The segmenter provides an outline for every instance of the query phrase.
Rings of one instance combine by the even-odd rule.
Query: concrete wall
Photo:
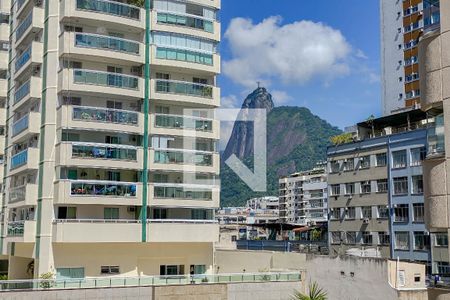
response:
[[[292,295],[294,290],[299,290],[301,286],[301,282],[268,282],[266,283],[248,283],[226,284],[215,284],[172,286],[146,287],[114,288],[102,289],[55,290],[51,291],[5,292],[0,294],[0,298],[5,300],[12,299],[16,300],[27,299],[70,299],[74,300],[79,299],[130,299],[187,300],[246,300],[250,299],[267,300],[286,300]]]

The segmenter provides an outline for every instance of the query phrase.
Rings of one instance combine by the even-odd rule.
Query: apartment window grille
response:
[[[332,186],[331,184],[331,188],[330,192],[332,196],[336,196],[340,195],[340,185],[338,184],[333,184]]]
[[[389,209],[388,207],[383,205],[379,205],[378,207],[377,205],[377,215],[379,219],[387,219],[389,216]]]
[[[360,190],[361,194],[367,194],[371,193],[371,182],[369,181],[364,181],[360,182]]]
[[[407,204],[398,204],[394,209],[394,222],[400,222],[404,223],[408,222],[409,218],[409,205]]]
[[[387,165],[387,157],[386,153],[378,153],[380,154],[376,154],[376,166],[379,167],[383,167]]]
[[[409,250],[409,232],[395,232],[395,249],[400,250]]]
[[[119,266],[101,266],[101,274],[120,274],[120,271]]]
[[[422,251],[424,250],[428,250],[430,247],[430,242],[429,235],[425,232],[421,232],[423,231],[419,232],[414,232],[414,250]]]
[[[331,161],[330,164],[330,173],[338,173],[340,170],[340,166],[339,161]]]
[[[385,232],[378,232],[378,244],[381,245],[386,245],[390,244],[390,237],[389,233]]]
[[[353,195],[355,191],[355,184],[353,183],[346,183],[345,186],[345,194],[348,195]]]
[[[355,219],[356,215],[356,208],[354,207],[349,207],[347,208],[346,209],[346,219]]]
[[[404,195],[408,194],[408,177],[396,177],[398,178],[393,178],[394,192],[393,194],[396,195]]]
[[[423,194],[423,177],[422,175],[418,175],[416,176],[412,176],[412,194]]]
[[[386,193],[388,190],[388,184],[387,179],[379,179],[381,180],[377,180],[377,193]]]
[[[371,232],[364,231],[363,233],[362,231],[362,244],[367,245],[371,245],[373,242],[373,237],[371,233]]]
[[[413,206],[413,210],[414,222],[418,222],[423,223],[424,221],[424,204],[422,203],[414,203]]]
[[[354,169],[354,160],[355,159],[352,158],[344,160],[343,165],[343,170],[346,171],[353,171]]]
[[[393,166],[394,170],[396,168],[405,168],[407,163],[407,157],[406,150],[400,150],[402,151],[398,151],[392,152]]]
[[[365,156],[360,158],[360,163],[359,168],[361,169],[365,169],[370,168],[370,156]]]
[[[340,208],[332,208],[330,212],[331,214],[331,219],[335,220],[339,220],[340,218]]]
[[[417,148],[411,149],[411,166],[421,166],[424,159],[425,159],[426,155],[426,148],[424,147],[419,147],[421,148]]]
[[[372,207],[370,206],[364,206],[362,207],[361,208],[362,218],[365,219],[367,218],[370,219],[372,218]]]
[[[448,234],[446,233],[435,233],[434,236],[435,242],[435,246],[438,247],[448,247]]]
[[[448,262],[440,261],[436,261],[435,264],[435,269],[437,273],[437,274],[444,275],[448,275],[450,272],[450,263]]]
[[[340,244],[341,242],[341,232],[337,231],[339,232],[331,232],[331,242],[334,244]]]
[[[346,232],[346,244],[356,244],[357,242],[357,232]]]

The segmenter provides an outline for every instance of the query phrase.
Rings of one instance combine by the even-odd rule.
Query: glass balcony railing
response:
[[[187,152],[182,150],[176,151],[178,150],[155,150],[154,163],[167,164],[181,164],[201,166],[212,166],[213,159],[212,154],[198,153],[194,152]]]
[[[445,135],[444,120],[444,116],[445,115],[441,114],[435,117],[435,125],[428,128],[427,141],[427,149],[428,147],[427,154],[429,156],[437,156],[445,154]]]
[[[80,10],[85,10],[107,14],[139,20],[140,18],[140,11],[139,7],[134,6],[123,3],[116,1],[92,0],[77,0],[76,4],[76,8]]]
[[[170,13],[162,13],[158,12],[157,17],[157,22],[163,24],[167,24],[181,26],[198,29],[203,30],[210,33],[214,33],[214,26],[212,21],[203,18],[180,14]]]
[[[17,7],[16,11],[19,11],[20,9],[27,0],[19,0],[15,3],[17,3]]]
[[[16,154],[11,157],[11,169],[13,169],[21,166],[26,164],[28,159],[28,149],[26,149]]]
[[[163,59],[180,61],[187,62],[195,63],[212,66],[213,64],[213,56],[212,54],[197,52],[189,50],[161,47],[157,47],[156,56],[157,59]]]
[[[138,77],[114,73],[95,71],[90,70],[74,69],[74,82],[78,84],[87,84],[92,85],[114,87],[128,89],[138,90]]]
[[[99,49],[103,49],[134,54],[139,54],[139,43],[119,38],[99,35],[93,34],[80,33],[76,33],[75,40],[75,46],[79,47],[83,47]]]
[[[212,98],[213,94],[213,86],[195,83],[178,81],[158,79],[156,81],[156,92],[163,93],[167,93],[183,95],[202,97],[208,98]]]
[[[22,37],[26,30],[30,27],[32,23],[33,11],[31,11],[24,20],[20,23],[16,29],[16,34],[15,32],[16,40],[17,41]]]
[[[212,191],[204,189],[196,189],[180,186],[169,186],[167,185],[159,186],[155,184],[154,189],[154,198],[179,199],[202,200],[212,200]]]
[[[12,222],[8,222],[8,236],[23,236],[24,232],[24,225],[25,221],[14,221]]]
[[[17,135],[25,130],[29,127],[29,114],[27,114],[17,121],[12,125],[12,135],[13,137]]]
[[[94,180],[90,181],[82,181],[79,180],[71,182],[71,196],[98,196],[121,197],[136,197],[137,184],[133,183],[118,182],[98,181]]]
[[[72,157],[75,158],[101,159],[129,160],[136,161],[137,159],[137,149],[133,147],[123,147],[103,144],[81,143],[72,143]]]
[[[16,59],[15,66],[15,73],[17,73],[31,58],[32,50],[31,46],[26,50]]]
[[[29,80],[23,84],[15,91],[14,98],[14,104],[18,103],[30,93],[30,80]]]
[[[12,203],[21,201],[25,200],[26,192],[26,185],[22,185],[22,186],[11,188],[9,191],[9,203]]]
[[[136,112],[122,110],[103,108],[88,107],[78,106],[73,106],[73,120],[86,121],[120,124],[129,125],[138,125],[138,113]]]
[[[155,114],[155,127],[169,128],[174,129],[190,129],[198,131],[203,131],[212,132],[212,120],[209,120],[200,118],[180,116],[173,115],[159,114]]]

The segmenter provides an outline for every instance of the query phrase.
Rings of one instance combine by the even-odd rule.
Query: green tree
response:
[[[290,298],[293,300],[327,300],[327,294],[322,288],[321,289],[317,283],[318,282],[314,282],[309,284],[309,292],[308,294],[304,294],[298,291],[295,291],[294,295]]]

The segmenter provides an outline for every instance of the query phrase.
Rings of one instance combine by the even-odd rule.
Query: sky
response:
[[[371,115],[380,116],[381,111],[380,59],[379,12],[379,0],[223,0],[220,15],[222,26],[222,41],[220,48],[222,59],[222,73],[219,78],[222,95],[222,107],[239,107],[247,94],[257,87],[258,81],[272,93],[276,105],[301,106],[307,107],[315,114],[342,129],[364,120]]]

